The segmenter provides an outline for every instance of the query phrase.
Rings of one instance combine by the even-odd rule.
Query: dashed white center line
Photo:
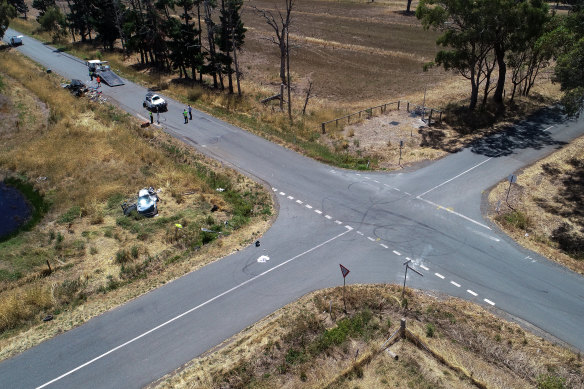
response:
[[[362,236],[363,236],[363,233],[360,231],[356,231],[356,233]]]
[[[275,188],[273,188],[271,189],[275,192],[279,191]]]
[[[380,244],[380,246],[385,247],[383,248],[388,249],[388,246],[384,244]]]
[[[313,211],[318,214],[322,214],[322,211],[321,211],[317,209]]]
[[[309,209],[312,209],[313,207],[311,205],[307,204],[304,206]]]
[[[279,194],[283,196],[286,195],[284,192],[279,192]]]
[[[484,299],[485,302],[493,306],[495,305],[495,303],[488,299]]]
[[[295,197],[291,196],[286,197],[291,200],[294,200],[294,198]]]
[[[371,237],[367,237],[367,239],[369,239],[371,241],[375,241],[375,239]]]
[[[355,174],[358,176],[361,176],[361,174],[359,173]]]
[[[346,227],[349,231],[353,230],[353,227],[349,226],[350,225],[345,225],[345,229]]]
[[[296,203],[301,204],[302,204],[304,203],[300,200],[296,200]]]
[[[376,183],[378,183],[380,182],[376,180],[372,180]]]
[[[338,225],[342,224],[342,222],[338,220],[333,221],[337,224],[340,224]]]
[[[401,253],[395,250],[393,250],[393,253],[399,256],[401,256]]]
[[[457,287],[461,287],[461,285],[453,281],[450,281],[451,284]]]
[[[423,265],[420,265],[421,268],[427,271],[429,271],[429,268]]]
[[[369,180],[371,178],[366,176],[364,178]]]
[[[328,215],[325,215],[325,218],[330,220],[331,218],[332,220],[332,217]]]
[[[436,276],[442,279],[446,278],[444,277],[446,276],[444,276],[439,273],[435,273]]]
[[[469,289],[470,290],[466,290],[468,293],[474,296],[475,296],[479,295],[473,291]]]
[[[397,188],[391,188],[397,191],[401,192],[401,190]]]

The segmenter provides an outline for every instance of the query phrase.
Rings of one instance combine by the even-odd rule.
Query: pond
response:
[[[24,195],[17,189],[2,182],[0,182],[0,239],[12,233],[29,220],[32,215],[32,210],[31,206]]]

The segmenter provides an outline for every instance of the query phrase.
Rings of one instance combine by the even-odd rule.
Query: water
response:
[[[31,207],[22,193],[13,187],[5,185],[3,182],[0,182],[0,238],[10,234],[26,222],[30,217],[32,213]]]

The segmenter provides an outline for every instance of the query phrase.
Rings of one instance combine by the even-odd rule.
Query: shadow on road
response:
[[[565,119],[559,110],[555,109],[546,109],[528,117],[523,121],[517,124],[510,126],[495,134],[479,139],[472,141],[470,145],[472,152],[490,157],[504,156],[512,154],[515,150],[531,148],[534,149],[540,149],[546,146],[555,145],[560,147],[567,143],[554,140],[549,132],[545,131],[545,128],[553,125]]]

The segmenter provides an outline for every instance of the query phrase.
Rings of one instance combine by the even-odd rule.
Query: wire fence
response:
[[[405,107],[407,111],[422,116],[422,120],[427,120],[428,126],[429,126],[433,123],[441,123],[442,119],[442,111],[428,107],[421,106],[412,104],[408,101],[397,100],[399,101],[391,102],[368,108],[340,117],[321,123],[321,133],[325,135],[327,126],[334,124],[337,129],[339,124],[344,125],[346,120],[347,125],[351,123],[351,119],[361,120],[363,118],[369,119],[378,113],[380,115],[386,112],[389,106],[390,110],[394,105],[398,111],[400,108]]]

